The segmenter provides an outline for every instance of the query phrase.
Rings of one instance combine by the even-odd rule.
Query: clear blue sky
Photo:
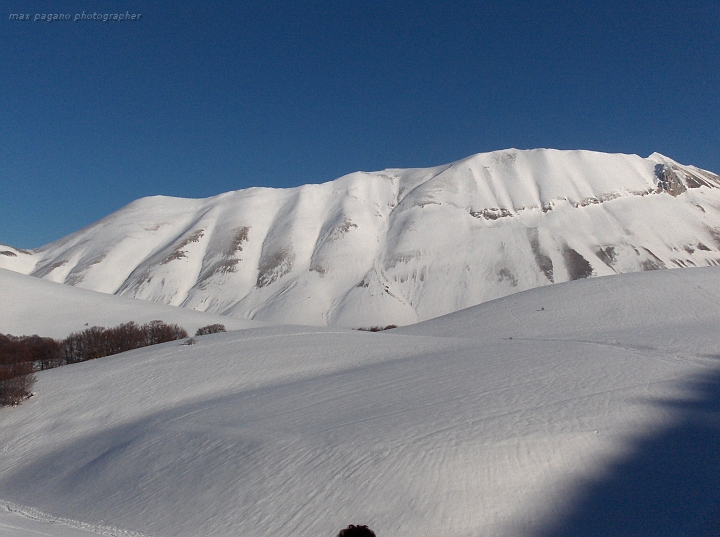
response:
[[[720,4],[719,0],[530,2],[402,1],[246,1],[228,2],[92,1],[39,2],[16,0],[3,3],[0,26],[0,243],[32,249],[78,230],[139,197],[158,194],[187,197],[204,197],[252,186],[286,187],[327,181],[353,171],[440,165],[475,153],[499,149],[547,147],[647,154],[657,151],[685,163],[720,172]],[[10,21],[11,13],[63,13],[141,13],[138,21]]]

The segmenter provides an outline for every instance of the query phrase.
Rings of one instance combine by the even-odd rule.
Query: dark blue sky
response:
[[[0,27],[0,243],[29,249],[57,239],[91,223],[139,197],[157,194],[197,198],[257,185],[285,187],[331,180],[352,171],[439,165],[476,153],[511,147],[581,149],[648,155],[655,150],[684,163],[720,172],[720,1],[696,1],[408,2],[243,1],[186,3],[128,1],[40,2],[15,0],[3,3]],[[140,21],[117,22],[87,21],[24,22],[8,19],[11,13],[83,13],[142,13]]]

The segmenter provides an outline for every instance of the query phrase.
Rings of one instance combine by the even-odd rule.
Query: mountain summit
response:
[[[83,288],[233,316],[283,323],[360,327],[414,323],[526,289],[575,279],[664,268],[720,265],[720,176],[691,166],[684,166],[655,152],[648,157],[580,151],[511,149],[475,155],[451,164],[431,168],[352,173],[330,182],[287,189],[252,188],[197,200],[158,196],[140,199],[92,225],[58,241],[32,251],[0,247],[0,267]]]

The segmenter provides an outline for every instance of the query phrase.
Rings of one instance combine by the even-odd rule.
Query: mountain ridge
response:
[[[198,200],[160,196],[140,199],[74,234],[29,252],[0,246],[0,267],[83,288],[233,316],[272,322],[356,327],[392,324],[411,324],[526,289],[580,278],[663,268],[720,265],[720,176],[654,153],[646,159],[635,155],[544,149],[508,150],[477,154],[443,166],[352,173],[329,182],[286,189],[250,188]]]

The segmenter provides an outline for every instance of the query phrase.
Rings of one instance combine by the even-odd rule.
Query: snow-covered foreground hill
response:
[[[476,155],[447,165],[423,169],[393,169],[371,173],[357,172],[327,183],[288,189],[251,188],[200,200],[157,197],[141,199],[69,237],[30,252],[0,246],[0,267],[74,286],[232,316],[281,323],[359,327],[411,324],[527,289],[582,278],[667,268],[720,265],[720,176],[654,154],[649,157],[581,151],[509,150]]]
[[[293,326],[262,327],[202,337],[194,347],[175,342],[39,373],[35,396],[19,407],[0,409],[0,500],[32,508],[50,518],[73,520],[76,527],[118,535],[175,536],[333,535],[349,523],[366,523],[381,536],[710,536],[720,532],[720,345],[716,336],[720,318],[720,268],[652,272],[578,281],[521,293],[413,327],[380,333]],[[0,513],[0,528],[25,525],[20,537],[32,535],[31,521]],[[63,537],[76,529],[56,523],[46,535]]]
[[[229,331],[261,326],[265,323],[218,315],[156,303],[125,298],[67,286],[0,269],[0,334],[29,335],[33,334],[61,339],[73,332],[80,331],[92,326],[112,327],[131,321],[141,324],[154,320],[161,320],[169,324],[177,324],[193,335],[199,327],[214,324],[224,324]]]

